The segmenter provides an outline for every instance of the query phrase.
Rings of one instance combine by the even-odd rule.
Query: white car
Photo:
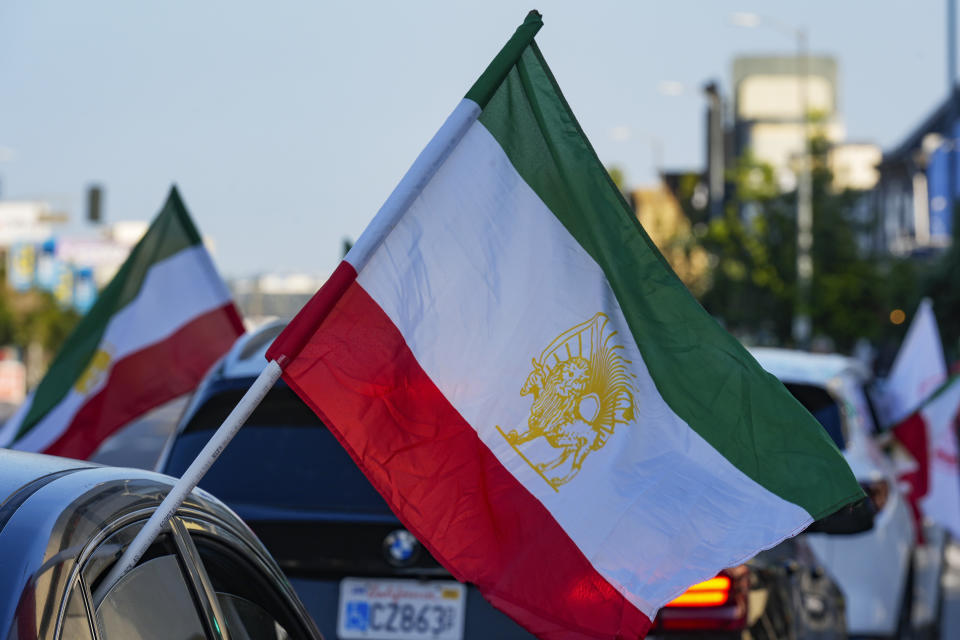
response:
[[[821,423],[840,449],[855,475],[877,507],[874,527],[867,532],[849,535],[807,534],[807,541],[821,561],[834,576],[846,595],[848,631],[852,635],[902,637],[913,627],[935,627],[939,598],[939,565],[930,569],[930,557],[942,557],[942,541],[938,551],[931,554],[929,548],[917,547],[914,521],[907,503],[899,487],[893,465],[875,441],[876,429],[872,411],[864,388],[871,378],[870,370],[855,359],[833,354],[821,354],[779,349],[755,348],[750,351],[765,369],[780,379],[791,392]]]

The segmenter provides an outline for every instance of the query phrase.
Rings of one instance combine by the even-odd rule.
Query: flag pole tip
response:
[[[168,195],[168,201],[183,202],[181,197],[176,183],[172,183],[169,190]]]

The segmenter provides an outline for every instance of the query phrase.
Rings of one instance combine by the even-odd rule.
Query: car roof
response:
[[[266,366],[265,354],[274,339],[286,327],[287,321],[272,321],[244,334],[238,338],[215,370],[214,377],[237,378],[247,378],[256,377]]]
[[[784,382],[825,386],[832,380],[844,376],[854,377],[864,381],[870,380],[871,375],[870,370],[860,360],[838,354],[813,353],[804,351],[778,348],[756,347],[749,350],[763,368]]]
[[[0,449],[0,565],[4,571],[4,579],[0,581],[0,629],[10,629],[23,603],[58,601],[72,574],[83,560],[84,549],[97,542],[110,524],[145,518],[169,492],[175,481],[172,477],[144,470],[104,466],[75,460],[19,451]],[[242,540],[261,557],[269,560],[269,555],[245,524],[224,504],[202,489],[194,488],[177,511],[179,516],[195,517],[212,522]],[[37,580],[42,575],[50,579]]]
[[[19,509],[39,500],[51,514],[64,514],[75,508],[80,510],[90,508],[87,503],[73,503],[93,491],[100,491],[105,484],[120,484],[128,487],[136,483],[153,488],[159,498],[176,482],[176,478],[146,470],[101,465],[89,462],[29,452],[0,449],[0,538],[8,533],[4,526],[16,516]],[[230,517],[231,512],[218,500],[202,489],[194,488],[186,502],[202,510]],[[117,514],[134,505],[142,506],[142,498],[130,489],[111,498],[110,507]]]
[[[41,478],[65,473],[72,470],[88,468],[99,466],[88,462],[39,454],[4,449],[0,449],[0,505],[7,505],[12,497],[19,493],[22,489]]]

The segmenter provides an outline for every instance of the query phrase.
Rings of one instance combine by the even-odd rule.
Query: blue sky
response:
[[[793,53],[793,41],[774,29],[733,27],[728,16],[735,11],[754,11],[808,29],[811,52],[836,55],[840,68],[840,107],[850,139],[894,145],[946,95],[944,0],[809,0],[803,3],[706,0],[607,2],[342,2],[135,2],[4,0],[0,5],[0,190],[5,198],[43,198],[76,217],[83,215],[84,186],[95,181],[106,185],[106,219],[151,219],[175,181],[203,232],[215,240],[217,262],[228,277],[294,269],[324,276],[336,265],[343,236],[357,237],[418,153],[531,7],[539,8],[546,23],[537,40],[580,122],[604,163],[621,165],[633,186],[652,182],[654,147],[660,146],[667,167],[699,167],[703,159],[703,99],[696,90],[706,79],[717,78],[728,92],[731,59],[738,54]],[[659,85],[674,80],[693,89],[678,96],[664,96]]]

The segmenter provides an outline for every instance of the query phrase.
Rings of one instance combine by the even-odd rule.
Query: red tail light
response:
[[[717,606],[726,603],[729,598],[731,587],[731,580],[728,576],[721,574],[716,577],[694,585],[689,588],[682,594],[666,605],[668,607],[702,607]]]
[[[739,631],[746,627],[751,570],[745,564],[723,571],[715,577],[690,587],[682,594],[663,607],[657,615],[651,633],[672,632]]]

